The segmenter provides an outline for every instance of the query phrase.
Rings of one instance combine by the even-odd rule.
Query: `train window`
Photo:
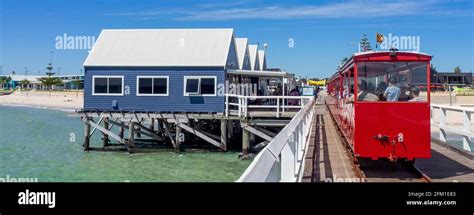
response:
[[[423,62],[363,62],[357,64],[358,74],[357,80],[358,86],[357,101],[379,101],[402,102],[408,101],[413,102],[427,101],[427,92],[422,92],[427,83],[427,63]]]

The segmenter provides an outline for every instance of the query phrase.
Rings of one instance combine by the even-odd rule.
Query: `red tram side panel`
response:
[[[422,84],[430,85],[430,64],[431,56],[424,54],[408,52],[369,52],[356,54],[343,65],[340,70],[329,79],[328,84],[329,95],[325,100],[334,118],[356,157],[373,159],[386,158],[393,160],[402,159],[430,158],[431,154],[430,127],[430,88],[422,96],[415,86]],[[387,87],[400,89],[399,97],[394,100],[384,91]],[[366,101],[367,94],[372,94],[371,101]],[[381,87],[387,82],[391,82],[385,88]]]
[[[406,158],[409,160],[416,158],[430,158],[430,108],[428,103],[419,103],[362,103],[356,104],[355,111],[355,123],[356,123],[354,152],[356,156],[375,159],[382,158]]]

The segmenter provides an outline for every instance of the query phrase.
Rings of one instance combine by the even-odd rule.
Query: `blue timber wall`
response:
[[[84,110],[89,111],[93,111],[97,110],[102,111],[132,111],[141,112],[145,111],[154,112],[211,112],[224,113],[225,97],[217,95],[215,96],[183,96],[184,76],[217,76],[217,85],[225,83],[225,72],[224,68],[126,68],[104,67],[85,67],[84,94]],[[124,89],[127,85],[131,91],[128,95],[118,96],[102,96],[92,95],[92,75],[117,75],[124,76]],[[169,76],[169,96],[136,96],[136,77],[142,75]],[[116,100],[119,108],[115,109],[112,106],[112,100]],[[216,85],[216,93],[220,88]]]

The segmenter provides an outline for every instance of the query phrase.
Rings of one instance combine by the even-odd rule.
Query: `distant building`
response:
[[[439,72],[436,75],[436,82],[433,81],[433,83],[445,84],[449,85],[464,86],[471,86],[472,84],[473,76],[472,78],[472,73],[468,72],[464,73],[460,73],[444,72],[443,73]]]
[[[47,86],[43,85],[39,79],[43,77],[47,77],[48,76],[26,75],[3,75],[1,77],[10,78],[8,82],[4,83],[0,83],[2,89],[11,89],[22,88],[40,90],[46,90]],[[54,77],[58,77],[62,80],[63,84],[58,86],[52,86],[53,90],[72,89],[83,89],[84,81],[84,76],[78,75],[64,75],[60,76],[51,76]],[[26,79],[30,83],[23,87],[22,83]]]
[[[83,89],[84,83],[84,76],[72,75],[61,75],[63,76],[59,76],[63,83],[63,85],[57,87],[64,89]]]

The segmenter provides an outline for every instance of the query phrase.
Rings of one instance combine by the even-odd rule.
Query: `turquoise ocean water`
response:
[[[236,181],[251,161],[239,161],[237,152],[230,152],[224,153],[218,152],[196,151],[179,154],[172,151],[168,151],[153,153],[143,153],[129,154],[125,152],[84,152],[82,146],[83,125],[78,118],[70,118],[64,111],[27,107],[0,106],[0,178],[36,178],[40,182],[176,182],[219,182]],[[94,135],[93,143],[100,146],[100,139],[99,135]]]

